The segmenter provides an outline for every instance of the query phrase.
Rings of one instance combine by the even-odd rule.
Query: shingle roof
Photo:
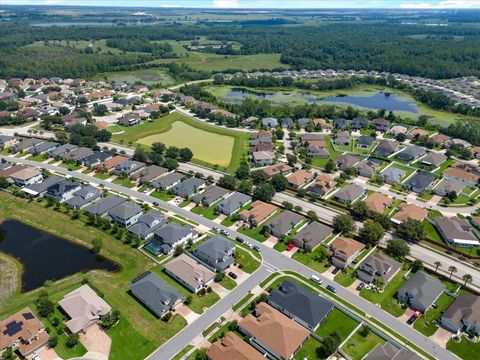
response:
[[[480,325],[480,297],[476,295],[459,295],[455,300],[443,314],[442,317],[451,321],[460,329],[463,327],[463,321],[465,321],[479,329]]]
[[[196,192],[198,188],[205,184],[205,180],[199,178],[193,177],[186,179],[180,183],[174,186],[172,190],[177,195],[182,197],[186,197],[191,195]]]
[[[207,353],[208,360],[265,360],[265,358],[251,346],[246,342],[238,336],[233,333],[228,332],[223,338],[213,343]]]
[[[236,211],[246,204],[251,201],[252,198],[249,196],[239,192],[235,192],[223,200],[218,204],[216,208],[224,214],[229,215]]]
[[[269,221],[266,225],[267,226],[272,229],[276,232],[282,234],[286,234],[297,224],[304,219],[302,216],[289,210],[285,210],[277,216]]]
[[[93,215],[102,215],[119,205],[127,201],[125,198],[115,195],[109,195],[109,196],[86,208],[86,212]]]
[[[131,201],[124,202],[109,211],[109,215],[117,217],[123,219],[128,219],[137,214],[144,211],[140,205],[138,205],[135,201],[129,200]]]
[[[362,195],[365,191],[365,189],[360,186],[355,184],[351,184],[337,191],[334,195],[334,197],[345,201],[349,201],[349,202],[353,201]]]
[[[438,297],[445,289],[444,285],[439,281],[431,276],[422,271],[418,271],[398,290],[399,294],[408,294],[408,298],[414,298],[416,302],[422,304],[423,308],[428,308]]]

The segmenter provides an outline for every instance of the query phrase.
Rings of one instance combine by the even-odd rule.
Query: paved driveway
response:
[[[175,309],[175,313],[182,316],[187,322],[189,324],[196,320],[200,315],[194,312],[187,306],[182,303],[178,305]]]
[[[432,341],[436,343],[442,347],[445,348],[447,343],[453,335],[451,332],[441,327],[439,327],[435,333],[435,334],[431,336]]]
[[[87,329],[86,334],[80,334],[80,340],[81,342],[89,352],[96,353],[104,355],[107,360],[110,352],[111,344],[111,340],[109,336],[97,325],[93,325]]]
[[[49,346],[45,346],[36,351],[41,360],[61,360],[61,359],[56,353],[54,349],[47,347]]]

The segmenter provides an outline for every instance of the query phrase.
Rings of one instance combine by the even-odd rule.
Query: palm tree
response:
[[[462,278],[464,281],[464,285],[465,287],[467,283],[471,283],[473,279],[472,276],[473,275],[468,274],[464,274],[462,277]]]
[[[443,266],[441,265],[443,264],[439,261],[435,261],[434,263],[435,267],[435,272],[437,272],[439,267]]]
[[[454,266],[453,265],[449,267],[448,270],[450,273],[450,278],[452,277],[453,273],[455,273],[459,270]]]

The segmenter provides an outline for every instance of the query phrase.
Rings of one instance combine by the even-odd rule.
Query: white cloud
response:
[[[213,0],[213,7],[220,8],[237,8],[241,7],[239,0]]]
[[[412,3],[400,4],[401,8],[420,9],[434,9],[451,8],[455,9],[464,8],[479,8],[480,4],[479,0],[444,0],[437,3]]]

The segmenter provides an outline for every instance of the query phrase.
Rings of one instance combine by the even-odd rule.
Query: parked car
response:
[[[365,283],[361,282],[356,288],[357,291],[361,291],[365,286]]]
[[[336,267],[335,268],[334,270],[333,268],[332,274],[337,274],[339,272],[340,268]]]
[[[222,229],[220,230],[221,234],[222,234],[226,236],[230,235],[229,234],[229,231],[225,230],[226,229]]]
[[[320,285],[324,282],[318,277],[319,276],[314,275],[313,274],[310,278],[310,280]]]
[[[253,245],[252,249],[253,247],[253,250],[255,250],[259,252],[261,251],[259,246],[257,245]]]
[[[215,226],[211,228],[213,229],[212,230],[219,232],[220,231],[219,227]]]
[[[236,240],[241,243],[244,243],[246,241],[244,239],[240,237],[236,237]]]
[[[252,248],[253,247],[252,243],[248,242],[250,241],[245,241],[244,244],[249,247]]]
[[[153,203],[154,206],[159,206],[159,203],[155,201]]]
[[[419,311],[415,311],[415,313],[407,320],[407,324],[411,325],[412,324],[417,320],[415,319],[417,319],[423,314]]]
[[[335,287],[331,285],[327,285],[326,288],[328,290],[334,293],[338,292],[337,291]]]
[[[231,278],[235,279],[239,278],[238,277],[235,273],[231,272],[228,273],[228,274]]]

